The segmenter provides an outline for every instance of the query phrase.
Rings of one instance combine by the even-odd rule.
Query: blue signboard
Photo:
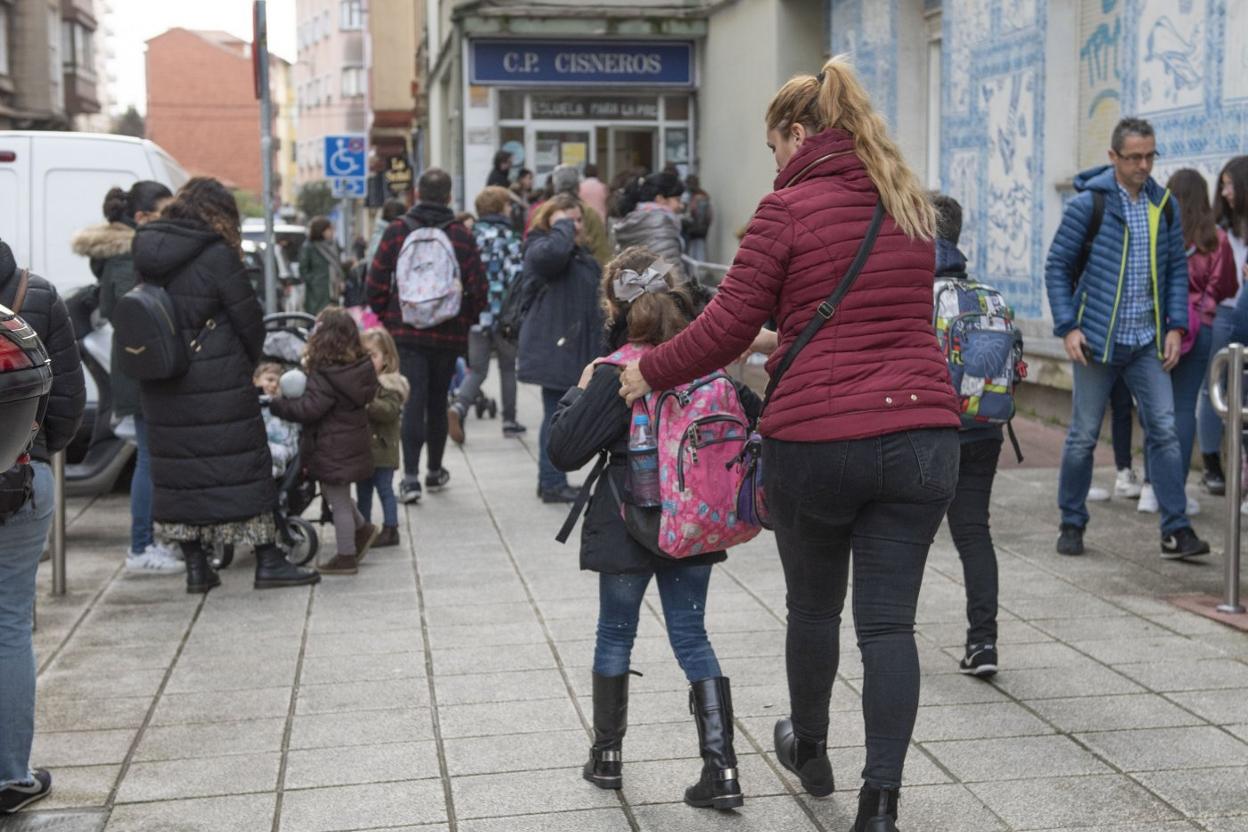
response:
[[[358,198],[366,195],[367,159],[367,138],[361,135],[325,136],[324,159],[324,176],[331,181],[334,196],[340,198]]]
[[[478,85],[611,86],[650,86],[691,87],[694,83],[694,58],[692,42],[651,41],[647,42],[586,41],[473,40],[470,53],[470,83]]]

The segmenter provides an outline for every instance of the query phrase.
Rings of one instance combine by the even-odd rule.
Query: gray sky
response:
[[[145,111],[145,41],[171,28],[180,27],[191,29],[224,30],[249,41],[252,36],[252,0],[110,0],[113,9],[112,26],[116,33],[113,71],[117,78],[114,96],[119,111],[133,104],[141,111]],[[294,61],[296,36],[295,0],[268,0],[268,23],[270,50],[288,60]]]

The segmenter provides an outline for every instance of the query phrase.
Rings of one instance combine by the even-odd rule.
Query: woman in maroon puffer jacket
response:
[[[932,327],[934,261],[932,208],[846,60],[829,60],[818,76],[797,76],[780,89],[767,112],[767,139],[779,167],[774,191],[762,200],[715,300],[686,330],[625,371],[623,394],[632,399],[650,389],[669,389],[727,364],[755,342],[773,352],[772,371],[854,259],[879,199],[889,213],[862,272],[842,303],[785,374],[761,423],[767,495],[788,590],[787,664],[792,716],[776,725],[776,754],[812,794],[827,795],[834,787],[826,750],[830,690],[838,666],[838,632],[852,557],[855,623],[865,671],[863,695],[867,757],[856,830],[895,830],[897,791],[918,705],[919,667],[913,632],[917,600],[929,547],[950,501],[958,475],[958,408]],[[778,322],[778,333],[758,333],[768,319]]]

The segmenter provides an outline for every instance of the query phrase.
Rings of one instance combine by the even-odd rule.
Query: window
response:
[[[346,67],[342,70],[341,85],[340,90],[342,97],[346,98],[366,95],[366,79],[364,67]]]
[[[61,16],[59,8],[55,10],[49,9],[47,14],[48,24],[48,29],[50,100],[56,102],[54,106],[63,107],[62,46]]]
[[[61,27],[61,55],[64,71],[92,76],[94,72],[94,60],[93,33],[82,24],[74,21],[63,21]]]
[[[340,7],[340,29],[344,31],[357,31],[364,29],[364,13],[362,0],[341,0]]]
[[[9,24],[9,20],[11,12],[7,6],[0,4],[0,76],[6,76],[11,74],[8,39]]]

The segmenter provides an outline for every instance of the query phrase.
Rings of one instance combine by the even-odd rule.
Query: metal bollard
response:
[[[1238,343],[1233,343],[1213,357],[1209,370],[1208,384],[1212,406],[1225,423],[1228,442],[1228,464],[1226,468],[1227,517],[1225,547],[1225,601],[1216,608],[1221,613],[1242,614],[1246,610],[1240,602],[1240,559],[1241,525],[1243,427],[1244,423],[1243,382],[1245,347]]]
[[[66,594],[66,517],[65,494],[65,452],[61,451],[52,456],[52,465],[54,481],[54,508],[52,532],[52,549],[51,553],[52,569],[52,595],[59,596]]]

